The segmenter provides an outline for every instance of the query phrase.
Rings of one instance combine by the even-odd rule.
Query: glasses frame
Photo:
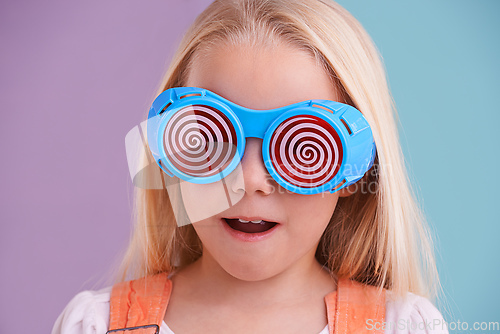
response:
[[[263,139],[262,150],[262,157],[268,172],[279,185],[288,190],[300,194],[315,194],[328,191],[333,193],[358,181],[372,167],[376,153],[376,149],[371,128],[364,116],[360,111],[349,105],[335,101],[314,99],[293,104],[279,108],[267,110],[258,110],[246,108],[238,105],[206,89],[191,87],[175,87],[164,91],[155,99],[149,111],[147,125],[147,137],[149,149],[157,165],[170,177],[176,177],[189,182],[200,184],[206,184],[219,181],[227,176],[235,169],[244,153],[246,137],[254,137]],[[191,105],[201,105],[215,108],[224,114],[230,121],[234,127],[237,137],[237,152],[230,163],[218,174],[205,177],[194,177],[177,169],[169,160],[163,146],[164,132],[168,122],[173,115],[180,110]],[[317,187],[302,187],[289,183],[276,171],[271,162],[269,146],[271,137],[279,125],[288,118],[300,115],[308,115],[320,118],[332,126],[339,136],[342,146],[342,159],[340,168],[330,181]]]

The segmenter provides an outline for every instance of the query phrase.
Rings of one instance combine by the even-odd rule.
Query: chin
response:
[[[244,281],[253,282],[265,280],[277,275],[281,271],[271,264],[263,264],[262,261],[254,261],[241,261],[237,263],[232,263],[226,266],[221,266],[228,274],[237,279]]]

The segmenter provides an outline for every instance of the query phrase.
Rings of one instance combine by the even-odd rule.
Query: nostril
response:
[[[265,194],[269,194],[275,190],[276,182],[263,165],[258,166],[256,163],[244,163],[238,165],[236,169],[231,174],[226,177],[226,183],[229,189],[234,193],[246,193],[261,192]]]
[[[262,192],[266,194],[271,193],[274,189],[272,176],[269,173],[266,164],[262,156],[262,144],[263,140],[259,138],[249,137],[246,140],[245,150],[235,173],[231,177],[231,182],[230,189],[237,194],[242,189],[245,193]]]

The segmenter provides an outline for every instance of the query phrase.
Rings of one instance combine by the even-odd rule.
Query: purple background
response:
[[[77,292],[109,286],[110,271],[118,262],[128,242],[131,229],[131,192],[124,145],[125,134],[142,120],[183,32],[211,0],[162,0],[140,1],[96,0],[73,2],[59,0],[25,1],[0,1],[0,155],[2,164],[0,168],[0,333],[48,333],[63,308]],[[498,149],[500,142],[498,93],[500,89],[500,45],[498,37],[500,4],[497,0],[411,1],[337,0],[363,24],[382,53],[399,113],[401,141],[412,180],[436,237],[436,254],[445,297],[440,308],[447,321],[499,321],[500,233],[498,210],[500,181],[495,170],[500,164]]]
[[[59,313],[78,291],[106,286],[102,278],[109,276],[109,267],[116,263],[128,242],[131,224],[130,184],[125,153],[124,139],[127,132],[141,121],[153,97],[162,75],[183,33],[201,11],[209,4],[209,0],[157,1],[88,1],[74,2],[50,0],[46,1],[18,1],[2,2],[0,7],[1,61],[1,148],[2,166],[0,257],[2,271],[0,277],[0,333],[49,333]]]

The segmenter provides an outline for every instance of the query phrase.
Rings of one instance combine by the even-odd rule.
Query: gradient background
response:
[[[125,133],[142,120],[162,75],[185,29],[208,4],[209,0],[159,1],[88,0],[83,2],[25,0],[0,2],[0,86],[1,125],[0,260],[0,333],[47,333],[66,304],[79,291],[104,287],[111,267],[116,264],[127,244],[131,228],[130,184],[124,147]],[[415,1],[339,0],[366,27],[383,55],[391,87],[400,115],[401,140],[412,180],[436,237],[436,253],[445,296],[439,306],[447,321],[500,321],[500,290],[497,285],[500,274],[500,220],[498,215],[499,113],[498,97],[500,85],[499,56],[500,1],[425,0]]]

